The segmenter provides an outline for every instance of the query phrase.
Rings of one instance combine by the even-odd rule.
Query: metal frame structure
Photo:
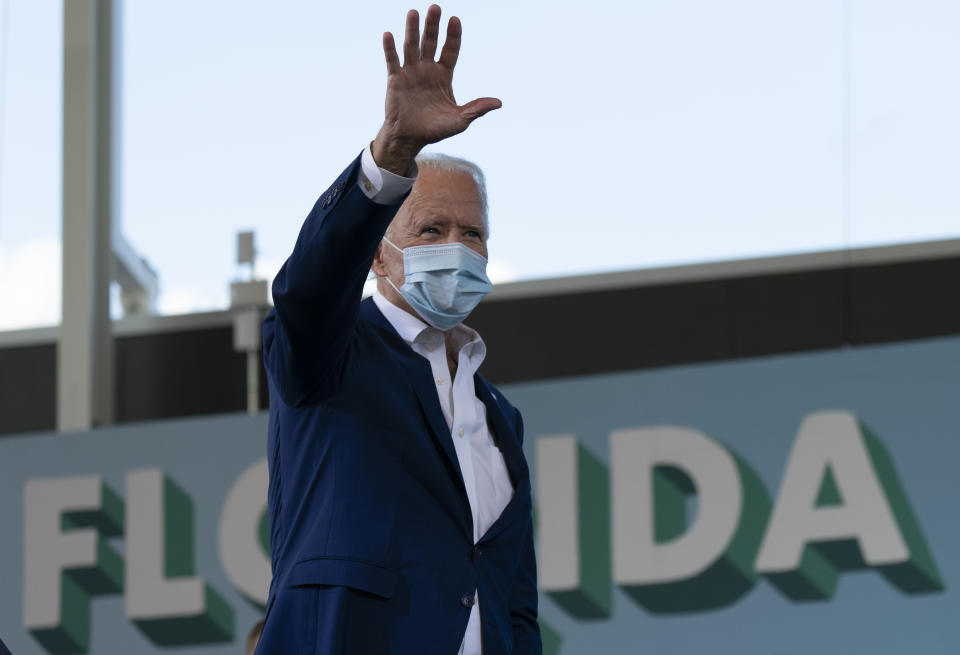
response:
[[[125,313],[151,312],[154,307],[157,288],[157,274],[136,254],[120,232],[120,158],[121,0],[64,0],[62,258],[62,322],[59,330],[57,360],[57,426],[59,430],[82,430],[114,422],[113,341],[110,308],[110,282],[119,281]]]

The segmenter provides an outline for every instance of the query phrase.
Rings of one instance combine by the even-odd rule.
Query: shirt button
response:
[[[445,384],[445,379],[443,378],[437,378],[436,382],[438,386],[443,386],[444,382]]]
[[[461,598],[461,603],[464,607],[468,608],[472,608],[474,604],[474,596],[472,595],[464,594]]]
[[[465,433],[464,429],[461,428],[460,430],[459,428],[458,435],[461,437],[463,437]]]

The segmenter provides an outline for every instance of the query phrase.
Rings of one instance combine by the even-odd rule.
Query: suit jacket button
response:
[[[464,607],[468,608],[472,608],[474,601],[474,595],[464,594],[461,599],[461,603]]]
[[[482,551],[479,546],[474,546],[472,554],[473,555],[473,559],[476,559],[482,556]]]

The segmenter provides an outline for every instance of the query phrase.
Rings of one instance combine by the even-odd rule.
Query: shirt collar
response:
[[[392,303],[376,289],[372,294],[372,298],[377,307],[403,340],[411,345],[417,342],[425,343],[438,341],[443,338],[443,333],[420,319]],[[485,344],[479,334],[471,328],[461,323],[452,328],[454,351],[458,351],[467,346],[472,346],[474,354],[484,357],[486,350]]]

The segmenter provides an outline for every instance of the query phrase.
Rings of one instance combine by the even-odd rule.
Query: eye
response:
[[[422,234],[438,234],[440,233],[438,229],[435,227],[430,226],[423,228],[421,231]]]

